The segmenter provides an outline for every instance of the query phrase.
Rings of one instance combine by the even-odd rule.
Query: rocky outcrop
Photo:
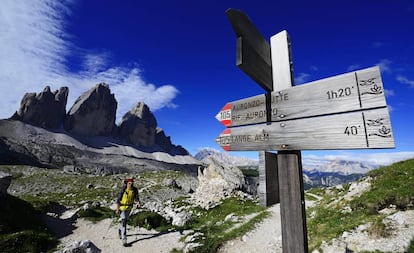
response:
[[[158,145],[162,148],[169,151],[168,149],[171,149],[172,145],[171,138],[167,136],[166,135],[163,129],[159,128],[156,129],[155,141],[157,144]]]
[[[233,191],[242,189],[244,181],[244,177],[242,173],[239,168],[235,167],[225,167],[217,161],[212,157],[208,158],[209,165],[205,168],[199,166],[198,175],[199,185],[194,194],[193,193],[193,198],[196,204],[201,207],[206,209],[210,209],[219,204],[221,200],[231,195]]]
[[[34,93],[27,93],[22,100],[20,109],[10,118],[16,120],[45,129],[55,129],[68,135],[73,136],[85,143],[85,140],[98,137],[110,139],[114,142],[128,146],[132,144],[136,148],[144,151],[157,152],[164,152],[173,155],[189,155],[188,151],[181,146],[172,144],[170,137],[166,135],[162,129],[157,127],[157,120],[146,104],[142,102],[138,102],[134,108],[124,115],[119,126],[115,124],[117,105],[116,97],[111,92],[108,84],[100,83],[81,95],[75,102],[67,114],[65,109],[68,95],[68,87],[63,87],[53,93],[46,87],[43,92],[38,94]],[[20,148],[25,154],[15,153],[16,149],[9,153],[8,140],[0,141],[0,153],[7,154],[7,159],[0,158],[0,162],[3,160],[13,160],[13,157],[17,157],[20,161],[31,161],[32,156],[25,147]],[[98,142],[105,142],[105,140],[99,140]],[[49,158],[45,160],[53,160],[53,158]],[[50,144],[54,144],[53,140]],[[29,164],[35,165],[31,162]]]
[[[67,245],[61,252],[66,253],[100,253],[101,251],[94,243],[89,240],[82,240],[80,241],[74,241]]]
[[[67,87],[62,87],[58,90],[52,93],[49,86],[46,86],[43,91],[38,94],[34,93],[26,93],[21,101],[20,108],[11,118],[36,126],[48,129],[56,129],[61,126],[66,113],[66,108],[68,93],[69,92]]]
[[[12,177],[12,176],[4,172],[0,171],[0,197],[3,196],[7,194],[7,190],[10,185]]]
[[[93,88],[81,95],[75,102],[69,111],[65,119],[64,126],[68,132],[81,135],[104,136],[110,136],[115,127],[115,123],[117,104],[115,97],[111,92],[108,85],[104,83],[100,83]]]
[[[135,145],[146,146],[151,146],[155,145],[155,138],[156,134],[157,122],[154,116],[147,105],[139,101],[136,106],[124,115],[122,119],[121,123],[119,127],[119,136],[124,140]]]
[[[166,135],[163,129],[159,128],[156,129],[155,141],[156,145],[157,145],[167,152],[174,155],[180,155],[189,154],[187,150],[181,146],[179,145],[174,145],[171,141],[171,140],[170,136],[166,136]]]

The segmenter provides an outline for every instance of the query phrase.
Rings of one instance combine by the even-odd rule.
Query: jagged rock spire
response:
[[[66,107],[67,99],[69,91],[67,87],[62,87],[58,90],[52,93],[49,86],[46,86],[43,91],[38,94],[34,93],[26,93],[21,101],[20,108],[11,118],[36,126],[48,129],[55,129],[61,126],[66,113]]]
[[[64,126],[67,131],[75,134],[86,135],[91,135],[95,136],[99,135],[104,136],[110,136],[115,126],[115,122],[117,103],[115,96],[111,92],[108,85],[104,83],[99,83],[94,87],[81,95],[75,102],[69,111],[65,119]]]

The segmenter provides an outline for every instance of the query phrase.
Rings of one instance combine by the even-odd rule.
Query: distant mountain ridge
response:
[[[312,187],[331,186],[346,183],[357,180],[371,170],[378,168],[378,165],[367,162],[352,161],[340,159],[336,159],[334,160],[321,160],[317,163],[306,164],[306,159],[303,168],[303,173],[305,188],[307,189]],[[232,166],[243,167],[247,166],[252,167],[258,167],[258,160],[245,157],[237,157],[227,153],[211,148],[203,148],[194,156],[197,160],[204,161],[207,157],[212,156],[223,164]]]
[[[327,160],[327,163],[320,164],[319,166],[310,167],[310,166],[305,164],[303,170],[309,173],[319,172],[332,173],[336,173],[344,175],[357,174],[365,174],[371,170],[378,168],[378,165],[367,162],[354,161],[339,159],[333,160]]]
[[[231,154],[222,152],[216,149],[207,147],[199,150],[197,154],[193,157],[200,161],[204,161],[206,159],[211,156],[213,157],[222,164],[224,165],[231,166],[258,166],[258,161],[247,157],[242,157],[232,156]]]
[[[304,161],[303,168],[304,172],[311,174],[317,172],[332,173],[336,173],[344,175],[357,174],[365,174],[369,171],[373,169],[378,168],[378,165],[372,163],[366,162],[354,161],[339,159],[330,160],[320,160],[318,164],[312,163],[311,165],[307,164],[305,159]],[[198,153],[194,157],[198,160],[202,161],[209,156],[214,156],[218,160],[224,164],[228,165],[239,166],[258,166],[258,161],[247,157],[242,157],[232,156],[231,153],[222,152],[216,149],[207,147],[200,149]]]

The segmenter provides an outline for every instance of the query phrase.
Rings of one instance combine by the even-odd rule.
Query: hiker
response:
[[[120,239],[121,239],[124,246],[128,245],[127,244],[126,232],[127,222],[134,203],[137,203],[137,207],[141,207],[141,203],[139,197],[138,190],[133,184],[134,181],[133,178],[128,178],[124,181],[124,185],[121,191],[118,195],[116,202],[116,214],[120,214],[121,220],[118,231]]]

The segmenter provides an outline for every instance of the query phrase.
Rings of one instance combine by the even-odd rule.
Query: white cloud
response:
[[[313,71],[318,71],[319,69],[317,66],[313,65],[309,67],[311,68],[310,69]]]
[[[349,66],[348,65],[347,71],[352,71],[360,69],[360,65],[358,64],[354,64]]]
[[[83,56],[83,67],[86,71],[90,72],[90,75],[102,71],[104,71],[110,59],[110,56],[108,52],[93,53],[89,53],[85,52],[87,53]]]
[[[299,73],[299,75],[294,78],[295,82],[295,84],[302,84],[308,81],[310,76],[310,74],[305,73],[301,72],[303,73]]]
[[[408,84],[411,88],[414,88],[414,80],[411,80],[404,76],[399,75],[395,78],[398,79],[396,80],[404,84]]]
[[[384,89],[385,95],[386,97],[390,97],[395,95],[395,94],[394,90]]]
[[[0,103],[0,118],[9,118],[19,107],[20,100],[26,92],[40,92],[48,84],[53,91],[62,86],[69,87],[68,109],[81,94],[101,82],[108,83],[118,102],[117,120],[137,103],[143,101],[154,111],[166,107],[172,108],[176,106],[172,101],[178,95],[178,90],[172,85],[157,86],[144,81],[139,67],[132,63],[128,67],[114,66],[110,64],[110,52],[82,49],[70,42],[71,35],[66,34],[64,28],[73,1],[69,0],[65,1],[44,0],[38,1],[12,0],[4,0],[0,9],[0,92],[1,96]],[[66,66],[69,56],[80,58],[79,72],[70,72]],[[79,52],[73,56],[71,52]]]
[[[379,63],[377,64],[380,68],[381,72],[386,73],[391,73],[392,71],[391,72],[391,68],[390,66],[392,62],[390,60],[386,59],[381,59]]]

